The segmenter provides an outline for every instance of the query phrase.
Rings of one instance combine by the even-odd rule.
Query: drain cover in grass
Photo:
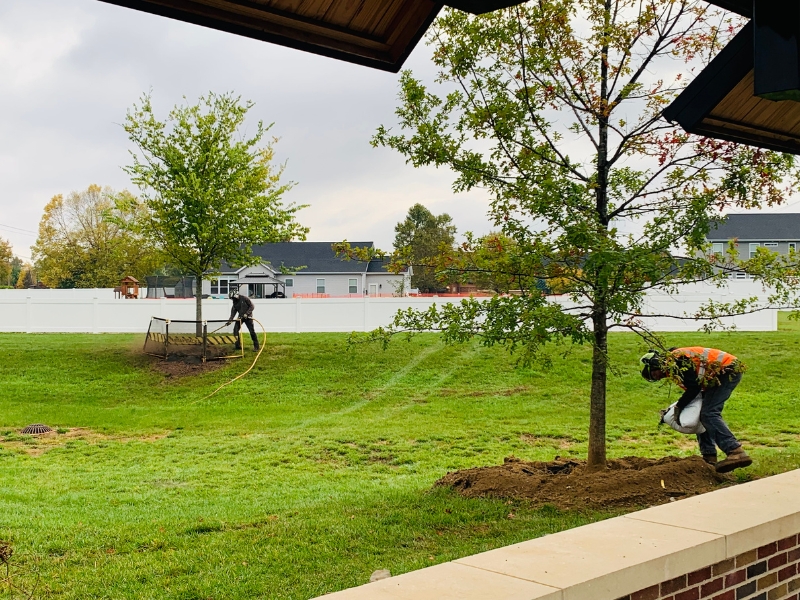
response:
[[[26,434],[42,434],[54,431],[50,427],[44,424],[38,423],[29,425],[24,428],[21,433]]]

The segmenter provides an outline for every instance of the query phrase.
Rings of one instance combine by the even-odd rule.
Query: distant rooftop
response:
[[[800,241],[800,213],[780,213],[762,214],[733,214],[728,216],[726,221],[719,224],[716,229],[712,228],[707,237],[713,241],[726,241],[730,239],[761,241]]]
[[[308,274],[319,273],[362,273],[387,272],[388,259],[374,259],[368,263],[356,260],[346,260],[336,255],[332,249],[333,242],[309,242],[295,241],[252,246],[252,254],[259,257],[276,271],[280,273],[281,267],[291,270],[298,269],[298,273]],[[350,242],[352,248],[374,248],[374,242]],[[234,272],[238,270],[223,262],[220,271],[224,273]]]

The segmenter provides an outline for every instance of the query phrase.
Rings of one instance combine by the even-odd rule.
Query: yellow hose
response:
[[[251,371],[255,365],[264,349],[266,342],[266,331],[262,324],[257,319],[253,319],[261,328],[264,335],[263,341],[257,353],[253,362],[247,370],[236,377],[225,383],[220,386],[208,395],[199,401],[205,400],[214,395],[223,388],[233,383],[237,380],[243,377]]]

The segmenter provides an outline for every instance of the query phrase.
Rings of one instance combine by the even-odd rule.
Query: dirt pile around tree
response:
[[[197,375],[217,370],[228,364],[224,360],[202,362],[199,357],[171,357],[166,360],[152,357],[151,364],[151,368],[161,373],[170,378],[180,378]]]
[[[660,504],[713,490],[724,484],[733,482],[732,476],[718,474],[698,456],[686,458],[668,457],[658,459],[628,457],[609,461],[607,469],[599,471],[587,470],[586,461],[575,459],[558,459],[552,462],[529,462],[507,456],[503,465],[475,468],[449,473],[434,485],[450,487],[467,497],[490,497],[527,499],[538,505],[551,504],[561,509],[642,507]]]

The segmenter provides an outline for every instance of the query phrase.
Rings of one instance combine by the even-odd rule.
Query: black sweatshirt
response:
[[[240,294],[238,299],[234,298],[232,300],[232,307],[229,320],[234,320],[237,311],[241,318],[252,318],[254,307],[253,303],[247,296]]]

